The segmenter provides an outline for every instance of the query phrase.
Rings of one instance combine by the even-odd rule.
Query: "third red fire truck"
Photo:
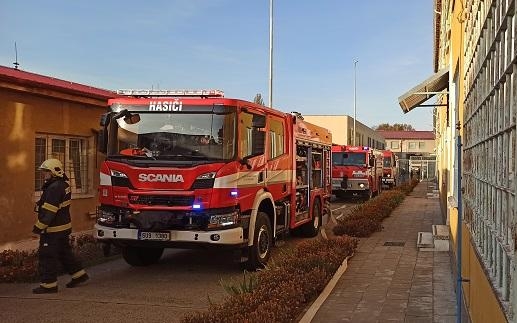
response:
[[[225,98],[222,92],[215,90],[182,91],[170,90],[119,90],[120,97],[109,100],[109,111],[102,116],[99,137],[99,149],[107,156],[101,167],[99,193],[100,205],[95,226],[96,236],[99,240],[120,246],[127,264],[138,266],[149,265],[159,260],[164,248],[203,246],[230,247],[242,252],[242,261],[251,269],[264,266],[270,256],[273,243],[283,233],[294,231],[306,236],[317,235],[331,195],[331,135],[328,130],[306,122],[297,113],[285,113],[243,100]]]
[[[383,171],[382,184],[390,188],[396,187],[397,183],[398,175],[397,160],[398,158],[395,153],[389,150],[383,150]]]
[[[366,146],[356,146],[336,145],[332,147],[332,192],[339,198],[343,198],[353,196],[362,196],[369,199],[380,192],[382,183],[383,161],[382,152]]]

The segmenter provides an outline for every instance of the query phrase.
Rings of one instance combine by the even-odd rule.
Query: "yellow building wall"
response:
[[[79,136],[88,138],[90,143],[96,143],[94,130],[98,129],[99,116],[105,111],[105,107],[90,105],[18,92],[4,89],[0,89],[0,145],[2,152],[0,156],[0,163],[3,167],[0,176],[0,244],[30,238],[32,227],[36,219],[36,215],[33,211],[35,200],[35,139],[36,133]],[[98,172],[102,156],[97,156],[95,145],[89,145],[89,181],[90,193],[79,198],[73,198],[71,208],[73,231],[79,231],[92,229],[94,221],[91,214],[95,211],[97,203]]]
[[[504,312],[500,305],[497,297],[493,290],[480,262],[478,258],[474,247],[471,242],[471,237],[469,229],[467,225],[463,222],[462,231],[462,277],[470,281],[462,283],[464,301],[470,316],[472,322],[489,322],[493,323],[502,322],[507,322]],[[450,208],[451,251],[453,252],[454,264],[453,272],[457,273],[457,234],[458,212],[457,208]],[[454,282],[456,283],[456,276]]]

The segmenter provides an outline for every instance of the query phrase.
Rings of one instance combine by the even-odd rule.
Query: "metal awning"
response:
[[[406,113],[419,106],[426,101],[435,95],[441,93],[444,89],[448,88],[449,76],[449,69],[447,68],[439,71],[404,94],[398,98],[399,103],[404,113]],[[431,106],[437,106],[436,104]]]

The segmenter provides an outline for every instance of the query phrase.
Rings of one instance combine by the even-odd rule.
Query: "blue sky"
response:
[[[110,1],[29,0],[25,1],[3,1],[0,5],[0,65],[11,66],[15,59],[14,44],[16,40],[20,69],[106,89],[133,88],[215,88],[223,90],[226,96],[250,100],[259,92],[268,103],[269,53],[269,0],[224,0]],[[357,120],[369,126],[385,123],[409,123],[419,130],[432,130],[432,108],[418,108],[404,115],[398,104],[398,97],[433,73],[433,0],[370,0],[358,1],[342,0],[298,1],[274,0],[274,40],[273,107],[283,111],[298,111],[304,114],[354,115],[354,59],[358,59],[356,74],[357,84]]]

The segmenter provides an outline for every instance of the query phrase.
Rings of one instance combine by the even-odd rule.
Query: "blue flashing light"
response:
[[[368,150],[370,148],[368,146],[364,146],[363,148],[364,150]]]
[[[230,194],[232,197],[237,197],[238,196],[238,192],[236,191],[231,191]]]
[[[192,207],[194,209],[201,209],[201,204],[193,204]]]

